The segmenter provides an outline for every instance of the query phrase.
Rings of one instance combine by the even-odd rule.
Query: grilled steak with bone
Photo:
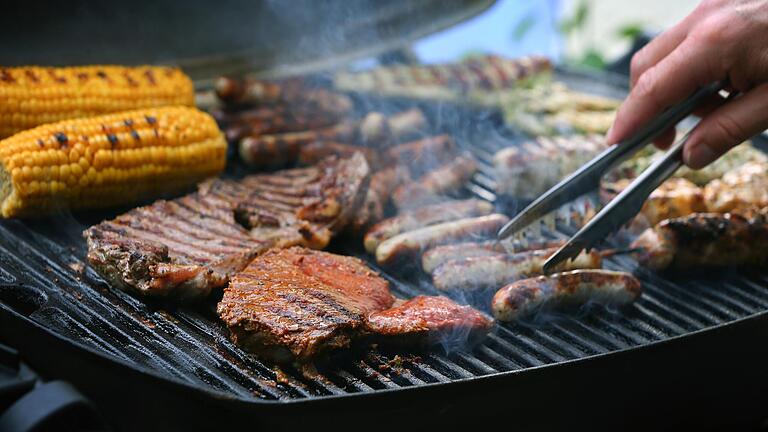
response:
[[[590,301],[596,302],[607,305],[620,306],[632,303],[641,295],[641,283],[629,273],[606,270],[576,270],[567,272],[516,281],[502,288],[494,295],[491,306],[494,316],[501,321],[513,321],[544,307],[554,307],[562,305],[582,305]]]
[[[255,255],[270,246],[304,245],[315,248],[325,247],[332,236],[346,225],[361,200],[369,176],[368,167],[362,155],[356,154],[348,159],[328,159],[314,167],[250,176],[238,181],[215,179],[203,183],[195,193],[169,201],[161,200],[147,206],[138,208],[87,229],[84,234],[88,242],[88,259],[93,268],[113,285],[149,296],[171,296],[187,299],[205,297],[214,289],[224,286],[232,274],[244,268]]]
[[[332,350],[349,347],[355,339],[372,337],[386,342],[392,340],[423,345],[460,331],[479,336],[488,330],[491,322],[481,314],[466,306],[460,306],[446,298],[417,297],[391,309],[395,301],[389,291],[389,283],[371,270],[359,259],[296,247],[285,249],[273,249],[255,258],[244,270],[233,277],[218,307],[218,313],[230,329],[233,340],[244,349],[276,362],[298,361],[305,362]]]

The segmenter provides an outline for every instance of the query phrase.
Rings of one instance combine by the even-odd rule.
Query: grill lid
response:
[[[120,63],[125,64],[172,63],[183,67],[194,79],[207,78],[223,73],[253,72],[260,75],[270,76],[312,72],[356,58],[381,54],[406,45],[411,41],[468,19],[489,7],[496,0],[404,0],[383,2],[372,0],[332,0],[320,2],[309,0],[285,2],[270,0],[221,0],[217,1],[193,0],[181,3],[173,0],[140,1],[99,3],[86,1],[64,2],[41,0],[32,9],[27,2],[14,0],[5,4],[0,19],[0,32],[5,40],[14,42],[0,46],[0,57],[5,65],[40,64],[51,65]]]

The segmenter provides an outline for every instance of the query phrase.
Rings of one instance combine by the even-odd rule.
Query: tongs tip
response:
[[[546,260],[543,266],[543,273],[546,275],[556,272],[559,265],[564,262],[576,258],[587,245],[584,244],[580,241],[573,239],[562,246]]]

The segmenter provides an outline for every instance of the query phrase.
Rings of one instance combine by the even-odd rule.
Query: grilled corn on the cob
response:
[[[147,66],[135,67],[109,66],[85,66],[81,67],[32,67],[0,68],[0,138],[43,124],[68,119],[91,116],[142,108],[175,105],[194,105],[194,92],[192,82],[181,70],[175,68]]]
[[[212,117],[194,108],[186,107],[164,107],[138,110],[48,124],[19,133],[0,142],[0,213],[3,217],[36,216],[61,208],[94,208],[130,203],[162,194],[180,191],[197,182],[221,171],[225,164],[226,142]]]

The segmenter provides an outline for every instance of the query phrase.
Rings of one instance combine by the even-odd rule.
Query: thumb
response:
[[[692,133],[683,151],[683,159],[686,165],[694,169],[699,169],[714,161],[733,147],[768,128],[768,84],[761,84],[743,95],[719,107],[704,117]]]

